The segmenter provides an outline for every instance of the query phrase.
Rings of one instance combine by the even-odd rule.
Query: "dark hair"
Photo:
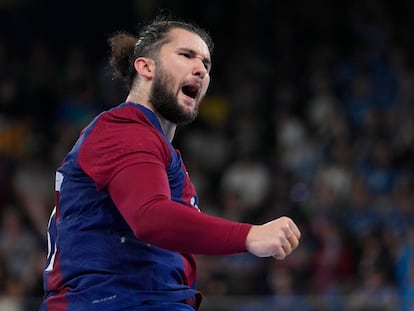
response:
[[[142,56],[156,58],[160,49],[168,40],[167,33],[172,29],[179,28],[187,30],[196,34],[204,40],[208,48],[211,56],[213,52],[214,45],[210,35],[203,29],[195,24],[176,19],[171,19],[165,16],[158,16],[150,23],[141,28],[137,36],[124,32],[118,32],[111,36],[108,40],[111,50],[111,54],[109,59],[109,63],[112,69],[114,77],[124,79],[129,90],[137,73],[133,66],[135,59]]]

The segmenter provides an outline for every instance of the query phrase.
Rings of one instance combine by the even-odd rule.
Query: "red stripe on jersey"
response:
[[[194,256],[189,254],[182,254],[183,263],[184,271],[184,284],[189,286],[191,287],[194,283],[196,281],[196,277],[197,273],[196,264]]]
[[[53,268],[50,272],[47,281],[47,286],[49,290],[55,291],[59,291],[59,294],[52,297],[48,298],[48,309],[55,311],[63,311],[67,309],[67,300],[65,295],[69,290],[63,287],[61,270],[59,266],[59,260],[60,254],[58,250],[56,251],[53,264]],[[56,190],[55,194],[56,201],[56,208],[55,223],[58,223],[60,217],[59,200],[60,196],[60,192]]]

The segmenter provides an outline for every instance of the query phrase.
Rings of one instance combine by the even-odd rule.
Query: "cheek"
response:
[[[202,90],[202,94],[205,95],[208,89],[210,82],[210,78],[209,76],[205,78],[206,80]]]
[[[205,97],[206,93],[207,93],[208,85],[205,85],[202,89],[200,93],[200,96],[199,96],[201,99]]]

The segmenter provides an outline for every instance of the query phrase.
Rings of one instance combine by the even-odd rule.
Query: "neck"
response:
[[[162,129],[164,133],[168,138],[170,142],[173,140],[177,126],[173,123],[160,116],[154,109],[153,107],[148,101],[138,97],[130,93],[127,98],[126,101],[127,101],[139,104],[145,107],[153,112],[157,117],[160,123]]]
[[[170,141],[171,143],[174,137],[177,126],[177,125],[161,117],[156,113],[155,113],[157,116],[159,120],[163,131]]]

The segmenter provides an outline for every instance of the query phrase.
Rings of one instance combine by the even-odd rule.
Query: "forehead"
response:
[[[190,49],[202,56],[206,58],[210,59],[210,55],[208,47],[204,40],[197,34],[187,30],[179,28],[175,28],[170,30],[167,36],[168,36],[169,40],[165,45],[166,48],[177,49],[181,48]]]

